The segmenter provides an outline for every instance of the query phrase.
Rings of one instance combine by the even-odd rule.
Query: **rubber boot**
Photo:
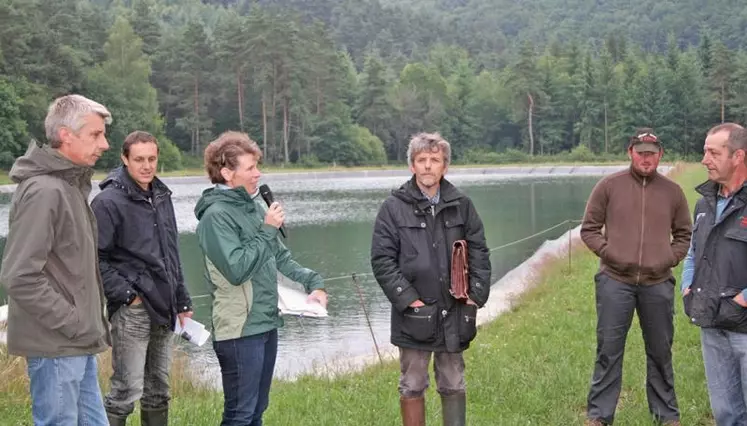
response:
[[[423,396],[419,397],[409,398],[401,396],[400,399],[401,415],[403,423],[403,426],[425,426],[425,400]]]
[[[168,407],[160,409],[141,409],[141,426],[168,426]]]
[[[112,414],[107,412],[107,418],[110,426],[126,426],[127,418],[127,416],[120,416]]]
[[[452,395],[441,396],[443,419],[443,426],[465,426],[466,422],[466,393],[457,393]]]

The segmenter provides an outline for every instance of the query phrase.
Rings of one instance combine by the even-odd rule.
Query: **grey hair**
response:
[[[740,127],[730,130],[727,141],[727,147],[729,151],[730,157],[736,150],[744,150],[747,154],[747,129]],[[747,163],[747,156],[745,160]]]
[[[434,148],[438,148],[443,153],[445,165],[450,165],[451,151],[449,142],[444,139],[439,133],[429,133],[421,132],[412,137],[409,143],[407,151],[407,156],[408,166],[412,166],[415,156],[423,152],[432,152]]]
[[[747,153],[747,130],[739,124],[730,122],[726,122],[712,127],[707,133],[708,137],[717,133],[725,132],[728,134],[726,146],[730,157],[733,155],[736,150],[743,150]]]
[[[102,117],[107,125],[112,124],[112,119],[111,114],[106,107],[81,95],[73,94],[56,98],[49,107],[47,115],[44,123],[46,136],[47,140],[52,148],[58,148],[62,142],[59,139],[59,131],[62,127],[66,127],[77,133],[80,131],[84,124],[83,119],[88,115],[94,113]]]

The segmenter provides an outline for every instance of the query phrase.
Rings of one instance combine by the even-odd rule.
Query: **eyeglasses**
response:
[[[659,138],[655,135],[651,133],[644,133],[636,136],[636,137],[640,142],[645,143],[657,143]]]

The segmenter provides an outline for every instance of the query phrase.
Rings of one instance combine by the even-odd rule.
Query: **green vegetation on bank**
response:
[[[580,244],[572,252],[572,266],[569,272],[567,259],[546,264],[537,286],[517,298],[512,310],[480,329],[477,339],[466,353],[468,396],[468,425],[474,426],[517,425],[582,425],[595,351],[595,309],[593,276],[597,268],[597,259]],[[278,381],[273,385],[270,406],[265,418],[267,425],[329,426],[400,425],[397,389],[398,366],[395,361],[377,365],[359,373],[347,374],[335,379],[304,377],[295,382]],[[687,322],[678,296],[676,303],[676,324],[674,350],[675,382],[684,425],[712,425],[699,344],[699,330]],[[646,403],[645,380],[645,355],[637,319],[630,331],[626,352],[623,386],[616,423],[623,425],[653,425]],[[222,395],[218,392],[197,388],[186,382],[183,375],[173,377],[172,424],[216,425],[222,410]],[[10,358],[0,351],[0,372],[5,379],[0,384],[0,394],[9,396],[0,400],[0,419],[11,419],[12,424],[31,424],[23,372],[23,361]],[[692,188],[706,178],[702,166],[690,163],[675,170],[675,179],[685,188],[690,206],[694,206],[696,197]],[[440,424],[440,407],[432,376],[428,399],[428,424]],[[107,385],[107,373],[102,373],[102,385]],[[682,267],[678,267],[674,275],[679,276]]]

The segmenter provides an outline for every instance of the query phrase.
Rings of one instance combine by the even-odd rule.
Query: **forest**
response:
[[[199,157],[207,143],[225,130],[243,130],[261,145],[265,164],[312,166],[327,164],[351,166],[403,163],[408,138],[417,131],[437,131],[452,143],[454,160],[463,163],[495,163],[527,160],[534,156],[567,155],[571,158],[620,158],[635,127],[654,127],[670,158],[696,159],[701,155],[705,130],[722,121],[747,121],[747,9],[735,1],[664,1],[632,0],[623,8],[613,0],[277,0],[0,0],[0,167],[7,169],[32,139],[44,140],[43,122],[47,106],[55,96],[77,92],[107,105],[115,118],[107,133],[112,147],[98,165],[110,168],[118,163],[119,149],[126,134],[138,128],[156,134],[162,147],[162,165],[167,169],[183,168],[187,158]]]

